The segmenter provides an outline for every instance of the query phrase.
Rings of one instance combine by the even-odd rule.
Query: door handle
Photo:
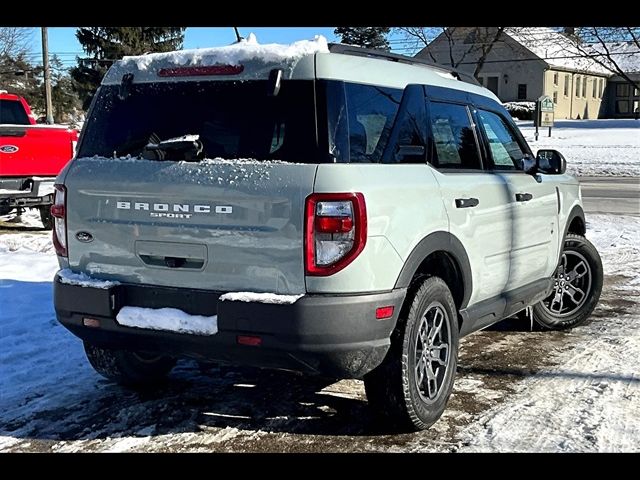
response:
[[[515,193],[516,201],[520,202],[524,202],[529,201],[533,198],[533,195],[529,193]]]
[[[456,208],[467,208],[474,207],[478,205],[479,205],[479,200],[476,198],[459,198],[455,199]]]

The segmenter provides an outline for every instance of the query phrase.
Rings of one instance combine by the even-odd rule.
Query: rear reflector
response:
[[[241,345],[256,346],[260,346],[262,342],[262,338],[257,336],[248,336],[238,335],[237,338],[237,343]]]
[[[100,328],[101,324],[100,325],[100,320],[91,318],[84,317],[82,322],[84,326],[89,327],[96,328]]]
[[[380,320],[389,318],[393,316],[394,308],[394,306],[386,306],[384,307],[380,307],[376,309],[376,319]]]
[[[212,66],[178,67],[174,68],[163,68],[158,71],[158,76],[163,77],[175,77],[196,76],[219,75],[237,75],[244,71],[244,65],[214,65]]]

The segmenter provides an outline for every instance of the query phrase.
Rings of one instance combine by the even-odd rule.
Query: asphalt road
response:
[[[582,186],[583,203],[586,213],[622,214],[631,215],[640,215],[640,177],[578,177]]]

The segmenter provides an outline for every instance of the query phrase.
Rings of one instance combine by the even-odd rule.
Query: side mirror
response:
[[[425,147],[422,145],[398,145],[397,150],[395,156],[396,161],[401,162],[407,157],[413,157],[419,159],[424,159],[426,151]]]
[[[538,169],[537,168],[537,160],[528,154],[526,154],[521,160],[522,169],[525,173],[533,175],[537,173]]]
[[[562,154],[559,151],[551,149],[542,149],[537,151],[536,160],[537,168],[540,173],[549,174],[564,174],[566,170],[566,160]]]

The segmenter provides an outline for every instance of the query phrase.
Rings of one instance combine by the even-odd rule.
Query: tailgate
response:
[[[2,125],[0,129],[0,176],[56,176],[73,156],[73,143],[72,131],[62,126],[36,126]]]
[[[96,158],[82,158],[73,162],[65,179],[67,190],[67,216],[70,268],[100,277],[130,283],[225,291],[249,291],[294,294],[304,293],[303,223],[305,198],[312,192],[317,165],[250,161],[205,161],[200,163]]]

